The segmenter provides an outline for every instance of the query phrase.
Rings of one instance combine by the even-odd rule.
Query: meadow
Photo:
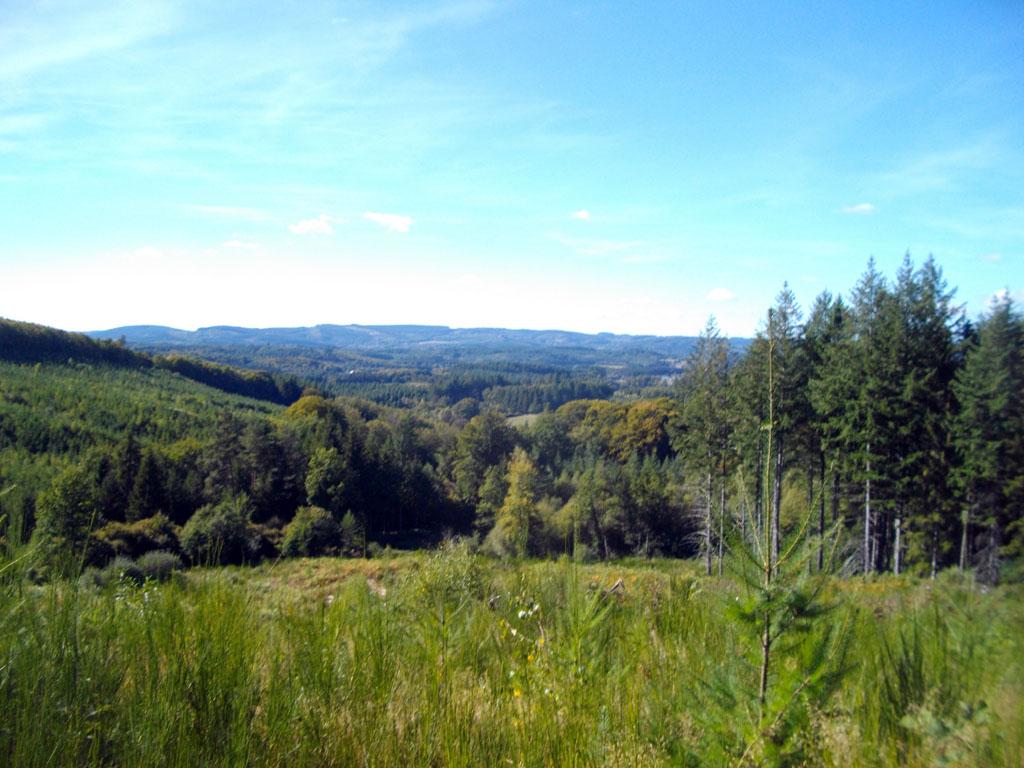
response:
[[[759,717],[757,635],[740,616],[746,589],[735,574],[708,578],[689,560],[631,560],[601,564],[553,561],[504,562],[475,555],[463,544],[434,551],[365,559],[301,559],[244,567],[181,570],[165,583],[119,580],[100,588],[64,581],[37,586],[18,576],[19,563],[7,561],[0,596],[0,764],[14,766],[395,766],[619,766],[710,765],[1019,766],[1024,758],[1024,615],[1020,585],[985,588],[952,571],[932,581],[909,577],[827,578],[800,630],[787,632],[777,648],[769,688],[778,717]]]

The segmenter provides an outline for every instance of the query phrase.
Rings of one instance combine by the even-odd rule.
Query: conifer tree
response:
[[[728,400],[729,349],[727,340],[722,337],[712,316],[699,336],[695,350],[687,360],[687,365],[680,382],[682,421],[682,446],[691,467],[699,473],[703,503],[703,528],[702,549],[707,575],[712,572],[714,518],[715,482],[724,483],[726,452],[729,434]]]
[[[959,462],[955,476],[966,506],[963,524],[961,567],[973,562],[969,532],[973,526],[980,532],[980,549],[977,563],[984,578],[995,580],[1001,550],[1017,555],[1024,553],[1024,528],[1021,511],[1024,500],[1024,349],[1024,322],[1010,300],[1005,297],[993,305],[979,326],[977,344],[968,351],[953,387],[960,407],[954,422],[954,436]]]

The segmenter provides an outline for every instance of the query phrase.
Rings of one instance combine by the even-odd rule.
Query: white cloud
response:
[[[876,211],[876,207],[870,203],[864,202],[840,208],[840,211],[845,214],[852,215],[868,215],[873,213]]]
[[[258,244],[254,242],[247,242],[235,239],[226,241],[222,245],[222,247],[229,249],[254,250],[259,248]]]
[[[387,229],[397,232],[404,233],[408,232],[413,222],[413,218],[405,215],[377,212],[365,212],[362,218],[380,225]]]
[[[730,289],[722,287],[717,287],[708,292],[706,299],[710,301],[721,302],[730,301],[735,298],[735,293]]]
[[[300,235],[307,235],[311,234],[322,235],[329,235],[333,234],[333,228],[331,224],[331,219],[325,214],[320,214],[320,216],[314,219],[301,220],[295,224],[289,225],[289,229],[292,233]]]
[[[997,263],[1001,261],[1002,257],[1001,253],[995,252],[980,255],[979,258],[984,261],[992,263]]]
[[[592,217],[589,211],[585,209],[581,209],[576,211],[571,214],[571,218],[583,221],[587,221]]]
[[[599,257],[619,255],[627,255],[631,253],[646,252],[650,250],[650,244],[640,240],[630,241],[566,237],[559,234],[552,234],[550,237],[564,246],[569,248],[579,255],[589,257]]]

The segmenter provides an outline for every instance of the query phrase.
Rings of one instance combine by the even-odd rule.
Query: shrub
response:
[[[280,555],[283,543],[284,531],[278,523],[278,526],[267,524],[254,524],[253,528],[258,540],[258,559],[262,560],[275,559]]]
[[[182,550],[193,564],[237,564],[257,559],[260,546],[260,537],[251,522],[248,498],[242,495],[214,505],[206,505],[197,510],[183,528],[180,539]]]
[[[77,575],[83,566],[102,564],[112,555],[111,547],[92,535],[92,529],[101,519],[96,496],[96,487],[85,465],[76,465],[68,468],[54,479],[49,489],[40,494],[36,504],[37,522],[34,534],[39,565],[43,574],[51,571],[67,575]]]
[[[137,558],[150,551],[161,550],[176,552],[181,551],[177,527],[163,513],[157,515],[130,523],[111,522],[96,531],[95,536],[111,546],[115,554]]]
[[[329,512],[319,507],[313,506],[300,508],[293,519],[285,529],[281,552],[285,557],[314,556],[336,552],[340,541],[340,528]]]
[[[136,567],[144,579],[150,579],[158,581],[166,580],[174,570],[179,570],[184,566],[181,558],[176,553],[160,550],[144,553],[136,562]]]
[[[103,570],[105,584],[115,580],[128,580],[141,583],[144,579],[143,573],[132,559],[124,556],[117,556]]]
[[[363,529],[359,522],[351,510],[347,510],[339,523],[341,544],[344,550],[350,554],[356,551],[364,541]]]

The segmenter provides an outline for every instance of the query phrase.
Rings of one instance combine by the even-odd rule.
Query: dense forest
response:
[[[35,538],[41,576],[162,550],[193,563],[248,562],[277,556],[374,553],[378,548],[428,545],[450,534],[475,536],[483,550],[502,556],[572,554],[582,559],[643,555],[699,556],[710,573],[746,526],[769,529],[774,548],[791,532],[807,528],[820,538],[837,526],[846,570],[932,573],[951,566],[974,569],[985,580],[1016,577],[1024,540],[1024,320],[1008,298],[1000,299],[976,322],[964,317],[933,258],[916,267],[908,256],[890,281],[872,263],[846,298],[822,293],[805,314],[784,286],[755,339],[738,350],[709,322],[675,380],[659,397],[630,396],[542,371],[528,360],[471,371],[437,372],[430,407],[400,408],[305,387],[294,377],[246,371],[179,355],[150,356],[119,344],[8,321],[0,323],[0,499],[7,545]],[[559,391],[551,400],[520,403],[512,393],[523,382]],[[507,416],[548,407],[522,424]]]
[[[159,355],[183,355],[247,369],[276,371],[294,376],[330,396],[344,395],[436,415],[450,407],[468,408],[470,401],[511,415],[541,413],[575,399],[655,397],[671,393],[669,387],[698,340],[694,337],[661,337],[477,328],[460,329],[432,326],[317,326],[310,328],[251,329],[228,327],[202,328],[192,332],[153,326],[131,326],[90,333],[91,337],[108,341],[125,340],[132,348]],[[747,339],[734,339],[731,345],[741,351]]]

